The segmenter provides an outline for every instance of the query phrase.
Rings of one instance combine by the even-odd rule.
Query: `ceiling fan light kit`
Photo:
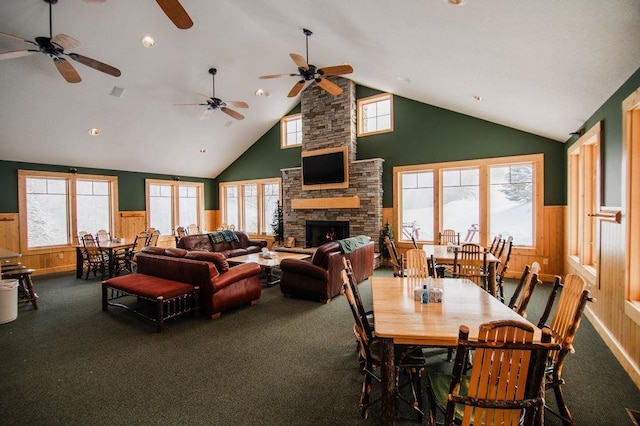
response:
[[[294,53],[290,53],[291,58],[297,67],[297,73],[285,74],[267,75],[259,77],[261,79],[268,79],[286,76],[298,77],[299,79],[288,93],[287,97],[295,97],[301,92],[307,82],[311,81],[332,95],[336,96],[342,94],[342,88],[325,78],[329,76],[334,76],[352,73],[354,68],[347,64],[318,68],[314,64],[309,64],[308,57],[308,41],[313,32],[303,27],[303,32],[306,37],[306,59],[301,55]]]

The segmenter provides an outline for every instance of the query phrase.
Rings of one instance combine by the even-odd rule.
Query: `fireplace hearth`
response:
[[[317,247],[327,242],[341,239],[349,237],[349,221],[305,221],[306,238],[305,247]]]

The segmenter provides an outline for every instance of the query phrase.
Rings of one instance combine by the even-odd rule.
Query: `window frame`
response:
[[[601,211],[601,154],[602,122],[598,122],[587,131],[572,145],[567,149],[567,167],[568,251],[568,258],[570,263],[592,277],[596,278],[599,267],[599,225],[596,215]]]
[[[36,254],[44,254],[74,247],[78,244],[76,237],[79,230],[77,229],[76,182],[80,180],[103,181],[108,182],[110,197],[109,201],[110,207],[109,215],[110,229],[112,233],[119,229],[118,184],[117,176],[56,172],[18,169],[18,176],[19,213],[20,231],[19,236],[20,251],[23,255]],[[65,179],[67,188],[67,214],[68,228],[67,243],[33,248],[28,247],[27,199],[26,188],[26,178],[42,178]]]
[[[237,188],[236,192],[238,199],[238,220],[241,222],[237,224],[226,224],[229,226],[234,225],[236,230],[245,230],[244,217],[244,186],[253,185],[257,185],[257,197],[258,233],[248,233],[248,235],[269,236],[273,234],[267,232],[270,228],[271,223],[264,216],[265,211],[264,200],[264,186],[271,184],[278,184],[278,198],[282,206],[282,178],[266,178],[259,179],[236,181],[222,182],[219,184],[220,204],[220,217],[224,223],[226,215],[226,188],[235,186]]]
[[[281,124],[281,149],[286,149],[296,147],[302,147],[302,114],[300,113],[288,115],[282,118],[280,122]],[[300,120],[301,124],[301,141],[298,143],[289,143],[288,137],[288,133],[287,129],[288,123],[296,120]]]
[[[206,229],[205,223],[204,202],[204,182],[194,182],[177,180],[149,179],[145,180],[146,228],[151,226],[150,221],[151,217],[150,206],[150,185],[162,185],[171,186],[171,212],[171,230],[172,234],[161,234],[161,236],[174,234],[177,227],[181,225],[179,222],[179,186],[191,186],[196,188],[197,194],[197,220],[196,224],[200,230]]]
[[[380,94],[358,99],[357,102],[357,136],[359,137],[392,132],[394,131],[394,111],[393,94],[389,93]],[[375,103],[384,101],[389,99],[390,105],[390,126],[388,129],[384,129],[372,131],[364,131],[364,115],[363,111],[365,106]]]
[[[395,235],[402,236],[402,190],[401,173],[414,173],[422,171],[432,171],[434,175],[434,206],[433,231],[434,241],[420,240],[418,242],[435,244],[438,233],[442,228],[442,171],[449,169],[480,168],[479,244],[486,246],[490,245],[489,221],[490,215],[489,182],[489,166],[512,165],[523,163],[529,163],[533,165],[533,186],[534,190],[533,199],[533,246],[515,246],[520,251],[532,254],[542,249],[543,239],[544,177],[544,154],[535,154],[448,162],[424,164],[405,166],[397,166],[393,168],[393,186],[394,190],[393,201],[394,217],[396,221]],[[411,244],[411,241],[403,240],[398,239],[399,245],[406,244]]]

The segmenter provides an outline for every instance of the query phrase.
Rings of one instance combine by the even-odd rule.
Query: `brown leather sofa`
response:
[[[246,263],[230,268],[224,256],[219,253],[212,253],[201,251],[188,251],[184,249],[155,247],[145,247],[136,257],[137,269],[136,273],[110,279],[107,284],[116,280],[135,282],[143,279],[148,281],[152,284],[153,277],[168,280],[199,286],[199,299],[201,306],[200,312],[212,318],[218,318],[222,312],[247,304],[255,305],[261,296],[260,267],[257,263]],[[118,283],[119,287],[123,285],[122,281]]]
[[[360,282],[365,280],[373,274],[374,264],[374,242],[370,241],[366,244],[347,254],[343,254],[339,243],[333,240],[318,247],[310,261],[293,259],[283,259],[280,264],[282,275],[279,288],[284,295],[317,300],[327,303],[341,292],[342,285],[341,272],[344,268],[342,257],[347,257],[351,262],[356,280]]]
[[[195,250],[222,253],[226,258],[261,252],[262,248],[267,246],[266,240],[256,240],[250,239],[246,233],[241,231],[229,231],[235,233],[238,240],[229,242],[225,241],[214,243],[210,234],[197,234],[184,236],[178,240],[177,247],[191,251]]]

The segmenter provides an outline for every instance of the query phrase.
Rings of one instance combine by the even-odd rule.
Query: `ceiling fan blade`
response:
[[[56,67],[65,80],[69,83],[78,83],[82,80],[79,75],[73,66],[69,62],[62,58],[54,58],[53,61]]]
[[[310,67],[309,66],[304,58],[300,55],[291,52],[290,56],[296,65],[300,68],[308,69]]]
[[[75,39],[67,35],[63,34],[59,34],[51,38],[51,42],[56,43],[64,49],[70,49],[78,47],[81,43]]]
[[[225,101],[225,102],[227,105],[239,108],[249,108],[249,106],[246,102],[238,101]]]
[[[299,81],[295,83],[295,84],[290,91],[287,96],[289,97],[293,97],[297,96],[300,91],[301,91],[305,84],[305,80],[299,80]]]
[[[208,104],[189,103],[188,103],[182,103],[178,104],[172,104],[175,106],[208,106]]]
[[[243,115],[233,110],[226,107],[222,107],[219,109],[225,113],[230,116],[238,120],[241,120],[245,118]]]
[[[121,71],[116,68],[98,61],[75,53],[71,53],[67,55],[76,61],[102,72],[106,73],[115,77],[119,77],[121,75]]]
[[[0,36],[2,36],[16,40],[25,42],[38,45],[37,44],[30,40],[25,39],[21,37],[13,35],[6,33],[0,32]]]
[[[318,69],[318,73],[325,76],[333,76],[338,75],[349,74],[353,72],[353,68],[347,64],[342,65],[332,66]]]
[[[178,28],[183,29],[187,29],[193,26],[193,22],[187,13],[178,0],[156,0],[162,9],[169,18]]]
[[[329,80],[322,78],[317,78],[319,79],[315,79],[316,84],[332,95],[336,96],[342,93],[342,89],[337,85],[334,83],[329,81]]]
[[[201,94],[202,93],[197,93],[197,95],[205,98],[208,100],[214,101],[213,100],[213,98],[207,95]]]
[[[211,114],[212,110],[213,109],[208,108],[201,114],[200,119],[200,120],[204,120],[208,119]]]
[[[0,60],[16,58],[26,56],[31,54],[35,52],[27,50],[26,50],[19,50],[15,51],[12,51],[0,53]]]
[[[298,74],[277,74],[275,75],[268,75],[257,77],[260,79],[270,79],[282,77],[287,76],[298,76]]]

